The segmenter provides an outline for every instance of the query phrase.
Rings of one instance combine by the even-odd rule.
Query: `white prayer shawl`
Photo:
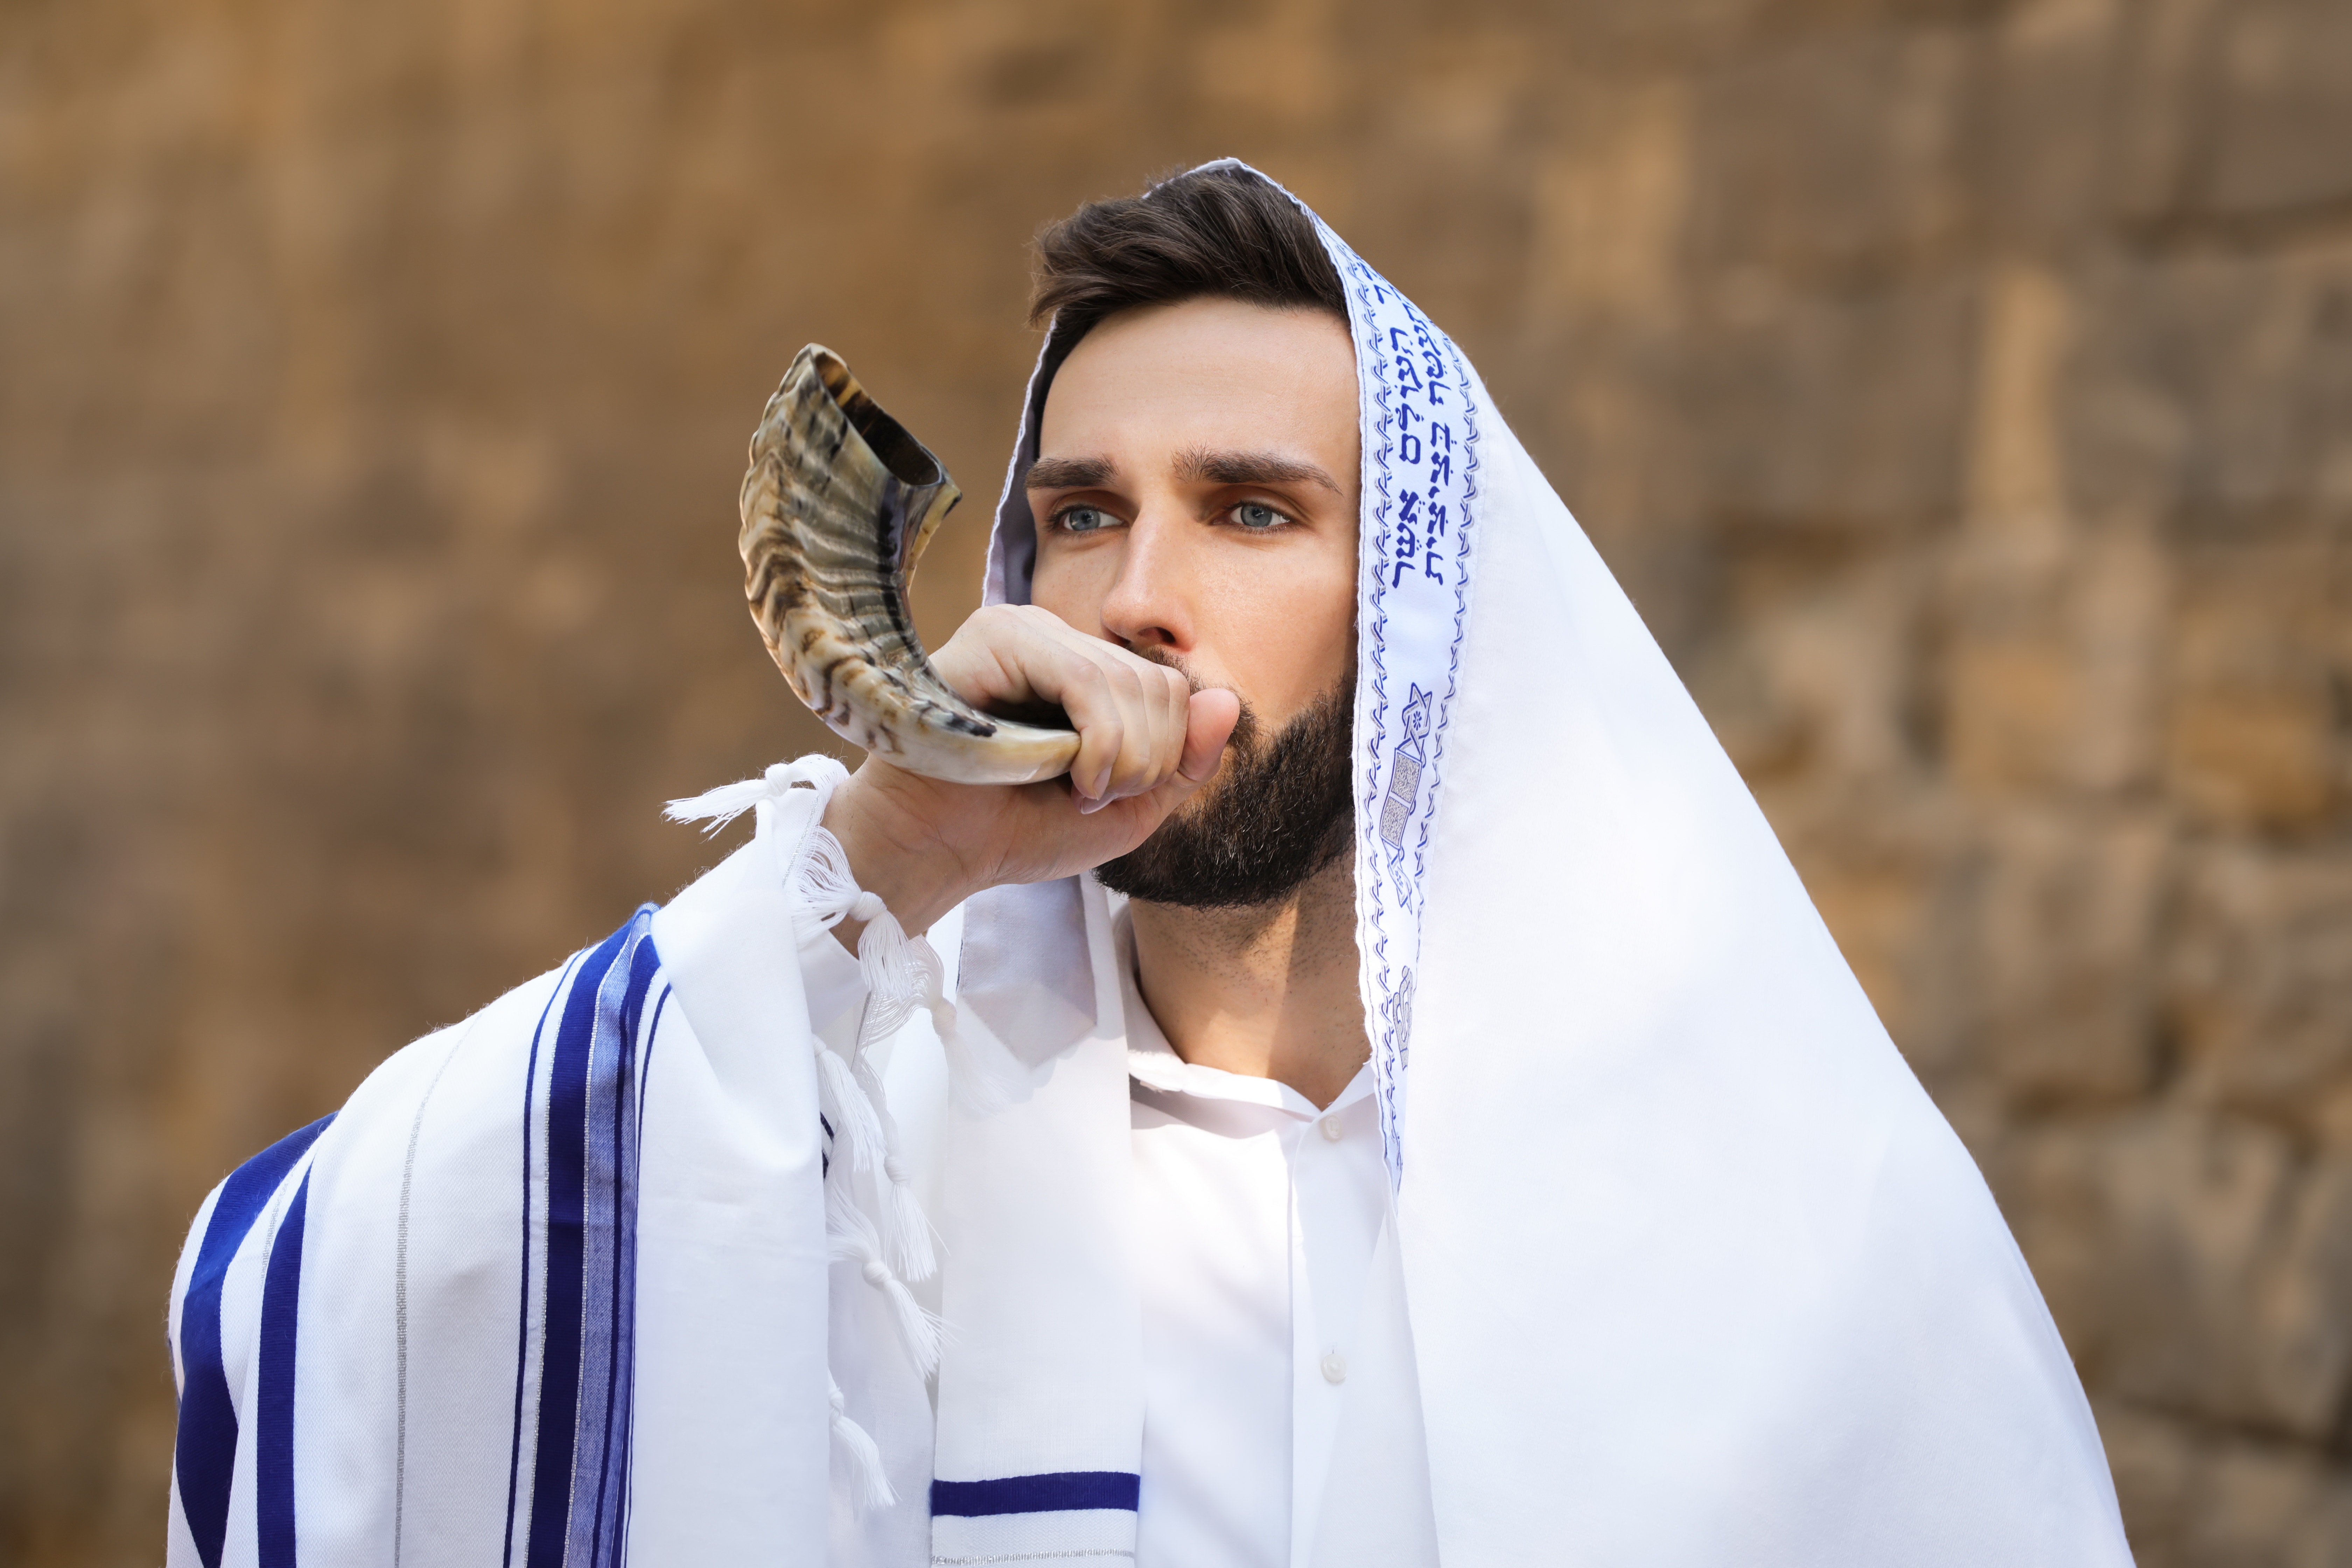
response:
[[[1346,1415],[1311,1537],[1317,1564],[2107,1564],[2129,1563],[2097,1434],[2063,1347],[1978,1172],[1887,1039],[1751,798],[1628,602],[1444,335],[1323,228],[1349,294],[1364,433],[1355,859],[1364,994],[1393,1201],[1350,1349]],[[736,1563],[1117,1562],[1134,1552],[1143,1419],[1124,1026],[1107,896],[1091,878],[982,894],[963,910],[951,1017],[923,946],[872,918],[846,987],[826,926],[877,914],[815,824],[839,767],[811,758],[701,803],[760,812],[755,840],[660,910],[378,1069],[342,1110],[241,1167],[200,1211],[174,1285],[170,1332],[182,1394],[170,1560],[178,1564]],[[1025,601],[1035,541],[1022,487],[1044,389],[1034,378],[991,550],[989,599]],[[918,1198],[941,1232],[937,1277]]]

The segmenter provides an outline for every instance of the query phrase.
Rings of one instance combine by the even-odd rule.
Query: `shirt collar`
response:
[[[1151,1089],[1203,1099],[1238,1101],[1276,1110],[1305,1121],[1334,1113],[1371,1094],[1372,1084],[1369,1060],[1328,1107],[1318,1108],[1291,1087],[1276,1080],[1186,1062],[1174,1051],[1141,995],[1137,979],[1132,923],[1121,900],[1112,920],[1114,960],[1118,965],[1131,1080]]]

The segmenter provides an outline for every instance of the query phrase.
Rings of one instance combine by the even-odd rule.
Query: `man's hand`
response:
[[[991,886],[1056,879],[1135,849],[1180,804],[1213,776],[1241,708],[1235,693],[1217,688],[1193,693],[1185,676],[1108,641],[1078,633],[1051,613],[1033,606],[1000,605],[979,610],[930,660],[941,679],[970,703],[996,711],[1039,704],[1060,706],[1082,740],[1068,777],[1024,785],[965,785],[929,779],[871,754],[829,804],[824,824],[842,843],[860,886],[880,897],[907,930],[919,932],[962,900]],[[844,925],[842,940],[854,945],[856,931]]]

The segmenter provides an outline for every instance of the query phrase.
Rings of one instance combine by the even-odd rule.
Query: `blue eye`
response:
[[[1107,524],[1108,520],[1100,509],[1088,506],[1070,507],[1056,514],[1053,521],[1058,529],[1067,533],[1081,533],[1097,531]]]
[[[1235,516],[1241,526],[1247,530],[1259,531],[1272,528],[1286,521],[1282,514],[1264,503],[1245,502],[1235,508]]]

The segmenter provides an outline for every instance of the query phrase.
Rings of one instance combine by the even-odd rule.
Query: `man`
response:
[[[1082,736],[1067,781],[983,789],[810,758],[680,811],[759,810],[755,839],[666,907],[378,1070],[341,1112],[240,1168],[200,1213],[174,1289],[172,1332],[182,1388],[173,1562],[698,1562],[1284,1563],[2126,1563],[2098,1437],[2063,1347],[1976,1171],[1886,1039],[1758,812],[1656,647],[1447,339],[1278,188],[1227,163],[1079,214],[1045,237],[1038,310],[1052,321],[992,539],[985,608],[933,660],[950,685],[985,707],[1059,706]],[[945,988],[917,930],[958,956]]]

